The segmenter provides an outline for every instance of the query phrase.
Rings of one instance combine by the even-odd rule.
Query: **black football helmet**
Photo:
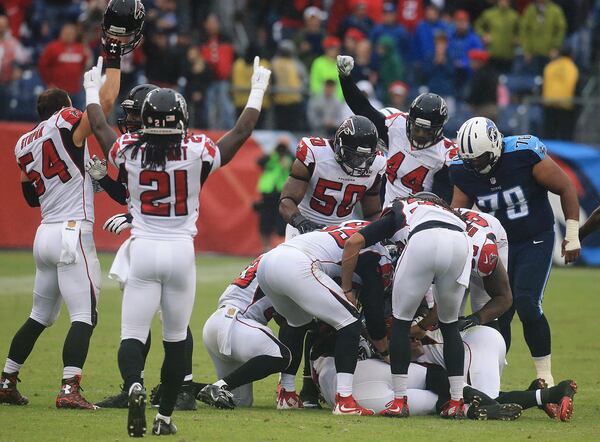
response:
[[[361,116],[353,115],[343,121],[336,131],[334,138],[334,144],[335,158],[345,172],[351,176],[366,176],[370,175],[370,168],[376,158],[378,141],[378,133],[375,126],[368,118]]]
[[[141,113],[142,105],[148,93],[153,90],[158,89],[158,86],[151,84],[143,84],[133,87],[121,103],[121,107],[125,115],[117,120],[118,126],[121,133],[133,132],[139,130],[141,127]]]
[[[144,134],[164,135],[185,134],[187,130],[189,117],[187,108],[187,104],[183,96],[174,90],[166,88],[158,88],[151,91],[147,94],[142,106],[141,112],[142,124],[142,130]]]
[[[123,54],[133,51],[141,40],[145,16],[145,9],[141,0],[110,0],[105,11],[102,26],[104,38],[116,38],[120,40]]]
[[[418,96],[411,104],[406,122],[406,134],[412,146],[417,149],[424,149],[430,147],[440,141],[443,136],[443,132],[444,126],[448,119],[448,110],[444,99],[437,94],[429,93],[425,93]]]

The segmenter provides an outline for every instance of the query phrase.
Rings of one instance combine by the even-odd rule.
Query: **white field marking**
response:
[[[232,263],[228,263],[221,265],[215,265],[207,266],[197,265],[197,285],[222,282],[224,288],[243,270],[244,264]],[[32,293],[34,281],[34,273],[20,276],[4,276],[0,277],[0,296],[5,296],[19,294],[28,294]],[[114,289],[119,287],[118,283],[108,278],[107,273],[108,269],[104,269],[102,281],[102,289]]]

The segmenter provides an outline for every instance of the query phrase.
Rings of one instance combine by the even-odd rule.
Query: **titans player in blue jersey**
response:
[[[513,295],[513,307],[499,319],[500,330],[509,349],[511,340],[510,324],[516,310],[523,325],[524,336],[535,364],[538,379],[543,379],[550,385],[554,384],[551,372],[551,337],[549,325],[542,309],[542,299],[551,267],[554,242],[554,216],[548,197],[548,191],[559,195],[566,223],[566,235],[561,250],[567,264],[579,258],[580,246],[578,235],[579,221],[579,204],[575,188],[563,171],[547,154],[545,145],[536,137],[531,135],[512,136],[504,138],[492,121],[481,117],[476,117],[464,122],[458,133],[459,158],[450,165],[450,177],[454,186],[452,206],[470,208],[475,203],[479,210],[493,215],[500,220],[508,235],[509,247],[508,272]]]

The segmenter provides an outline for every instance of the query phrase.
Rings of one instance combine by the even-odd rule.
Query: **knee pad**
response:
[[[534,321],[541,317],[543,313],[541,305],[541,302],[534,298],[529,296],[521,296],[514,299],[514,305],[520,319],[524,323]]]

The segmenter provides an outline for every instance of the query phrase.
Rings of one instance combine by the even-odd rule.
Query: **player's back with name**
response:
[[[75,146],[72,139],[73,132],[82,118],[82,112],[74,108],[63,108],[28,132],[20,137],[15,147],[16,159],[21,169],[33,184],[40,202],[42,223],[51,223],[72,220],[94,221],[93,200],[93,190],[90,177],[85,173],[84,162],[90,157],[86,145],[79,147]]]
[[[455,185],[473,201],[482,212],[490,213],[498,219],[506,231],[510,242],[524,241],[538,234],[552,229],[554,222],[553,212],[549,202],[547,189],[537,182],[533,176],[532,168],[546,157],[546,147],[538,138],[530,135],[505,137],[503,141],[503,154],[489,175],[478,175],[464,168],[462,161],[456,159],[450,166],[451,181]]]
[[[196,223],[199,210],[199,194],[203,184],[210,174],[220,167],[220,153],[218,148],[210,138],[203,134],[188,134],[182,141],[179,149],[172,149],[167,156],[165,168],[150,169],[141,167],[146,145],[142,144],[136,154],[132,144],[138,142],[140,133],[123,134],[115,143],[109,152],[109,161],[119,169],[123,165],[127,173],[127,183],[130,196],[129,210],[133,217],[132,236],[149,237],[157,239],[190,238],[197,234]]]

